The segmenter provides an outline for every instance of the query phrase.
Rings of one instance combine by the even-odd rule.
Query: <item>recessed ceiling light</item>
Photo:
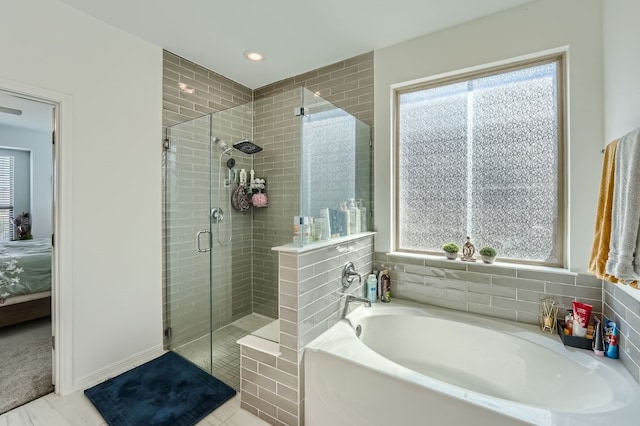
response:
[[[193,86],[188,85],[184,83],[179,83],[179,87],[182,91],[187,93],[192,94],[194,93],[195,89]]]
[[[248,60],[256,62],[262,61],[264,58],[262,54],[256,51],[252,50],[248,50],[244,52],[244,55]]]

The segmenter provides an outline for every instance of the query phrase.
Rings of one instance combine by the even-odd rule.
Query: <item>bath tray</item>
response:
[[[593,340],[583,337],[569,336],[564,334],[565,321],[558,321],[558,333],[564,345],[578,348],[591,350]]]

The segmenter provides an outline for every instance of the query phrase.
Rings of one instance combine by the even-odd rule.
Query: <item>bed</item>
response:
[[[0,327],[14,324],[50,315],[51,311],[51,241],[47,238],[30,240],[12,241],[0,245]]]

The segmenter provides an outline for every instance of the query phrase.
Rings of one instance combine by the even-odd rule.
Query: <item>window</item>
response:
[[[4,156],[0,156],[0,241],[3,242],[13,240],[13,226],[10,219],[13,217],[14,193],[14,157]]]
[[[442,253],[441,248],[444,243],[455,242],[461,245],[469,234],[477,249],[492,245],[498,252],[498,257],[506,261],[561,266],[563,262],[563,169],[562,56],[509,66],[396,91],[397,166],[396,173],[396,247],[398,251]]]

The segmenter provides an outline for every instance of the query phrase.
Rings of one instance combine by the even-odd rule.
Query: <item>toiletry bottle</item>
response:
[[[323,240],[327,240],[331,239],[332,232],[331,227],[331,214],[329,209],[328,208],[324,208],[320,210],[320,218],[324,219],[324,220],[321,239]]]
[[[360,231],[362,232],[366,232],[368,231],[367,222],[367,209],[363,205],[362,199],[357,199],[357,201],[356,205],[360,211]]]
[[[321,240],[324,224],[324,219],[322,218],[313,218],[312,234],[313,240],[313,241],[317,241]]]
[[[350,221],[350,212],[347,207],[346,203],[342,202],[340,206],[340,214],[342,230],[341,231],[340,236],[346,236],[351,234]]]
[[[361,220],[360,215],[360,211],[357,207],[353,198],[350,198],[347,205],[350,213],[350,229],[352,234],[360,233],[360,224]]]
[[[377,278],[375,274],[370,274],[372,275],[369,275],[366,284],[367,282],[367,297],[370,302],[376,302],[377,298]]]
[[[381,294],[380,301],[387,303],[391,301],[391,294],[390,277],[389,273],[387,269],[382,271],[381,280]]]
[[[298,215],[294,217],[293,226],[293,243],[296,245],[300,246],[302,242],[301,235],[300,225],[301,219]]]
[[[304,244],[307,244],[312,242],[313,241],[312,236],[312,218],[310,217],[303,217],[302,230],[302,239]]]
[[[569,336],[573,336],[573,322],[574,320],[572,311],[569,311],[565,318],[565,334]]]

